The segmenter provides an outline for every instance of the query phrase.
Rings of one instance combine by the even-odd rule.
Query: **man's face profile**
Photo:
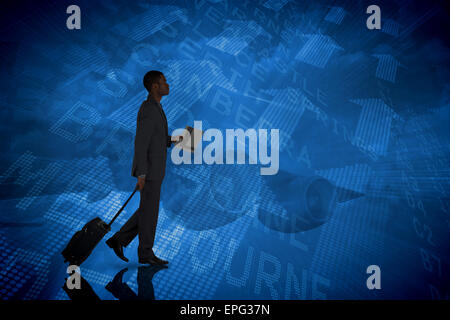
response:
[[[164,96],[169,94],[169,86],[164,75],[161,75],[161,76],[158,83],[157,84],[153,84],[157,86],[157,90],[160,96]]]

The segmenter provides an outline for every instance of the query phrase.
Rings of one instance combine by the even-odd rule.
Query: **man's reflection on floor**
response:
[[[123,275],[129,268],[125,268],[118,272],[113,279],[105,287],[113,296],[119,300],[155,300],[154,289],[152,281],[155,274],[162,269],[167,269],[168,267],[164,265],[158,265],[156,266],[144,266],[138,267],[137,284],[138,282],[138,295],[123,281]],[[67,284],[65,280],[63,288],[71,300],[94,301],[101,300],[87,281],[80,275],[81,287],[80,289],[68,289]]]
[[[79,274],[80,284],[80,289],[75,289],[77,288],[70,289],[67,285],[67,278],[64,283],[63,289],[67,294],[71,300],[78,301],[99,301],[101,300],[95,292],[87,281],[80,275]]]
[[[123,275],[128,269],[126,268],[122,270],[115,276],[113,280],[106,285],[106,289],[116,298],[120,300],[155,300],[154,292],[154,288],[152,283],[153,277],[157,272],[168,267],[166,266],[158,265],[156,266],[146,266],[138,267],[138,273],[137,277],[138,287],[138,294],[136,295],[134,291],[122,280]]]

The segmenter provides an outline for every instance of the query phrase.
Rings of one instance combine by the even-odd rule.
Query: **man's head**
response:
[[[153,70],[146,73],[143,80],[144,87],[148,90],[147,91],[155,97],[161,97],[169,94],[169,86],[166,81],[166,79],[163,73],[159,71],[158,71]]]

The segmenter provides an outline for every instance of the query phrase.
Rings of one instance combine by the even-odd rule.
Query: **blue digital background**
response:
[[[196,0],[192,1],[59,1],[2,3],[0,13],[1,90],[0,263],[0,299],[70,299],[62,287],[68,275],[60,252],[78,229],[97,215],[108,222],[130,194],[136,182],[131,173],[136,114],[146,94],[141,82],[144,73],[153,69],[164,72],[172,92],[161,101],[167,116],[170,132],[199,120],[207,128],[276,128],[280,130],[280,170],[276,176],[261,176],[258,165],[175,165],[168,159],[154,250],[157,255],[170,261],[168,269],[143,268],[137,265],[137,238],[125,251],[131,262],[124,265],[102,241],[81,267],[82,276],[101,299],[115,299],[110,282],[122,276],[134,296],[159,299],[446,299],[449,295],[449,230],[450,226],[449,149],[449,15],[443,1],[273,1]],[[66,29],[66,7],[75,3],[81,8],[81,30]],[[382,30],[368,30],[366,8],[372,4],[380,5]],[[377,264],[381,271],[381,290],[368,290],[366,268]],[[138,206],[138,196],[134,197],[112,228],[117,231]]]

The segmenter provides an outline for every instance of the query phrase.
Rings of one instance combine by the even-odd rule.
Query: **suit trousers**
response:
[[[139,207],[136,211],[113,237],[118,240],[121,245],[126,246],[138,235],[139,239],[138,254],[139,259],[146,259],[154,256],[153,247],[158,218],[160,197],[160,193],[162,181],[146,180],[143,188],[140,192],[140,202]]]

